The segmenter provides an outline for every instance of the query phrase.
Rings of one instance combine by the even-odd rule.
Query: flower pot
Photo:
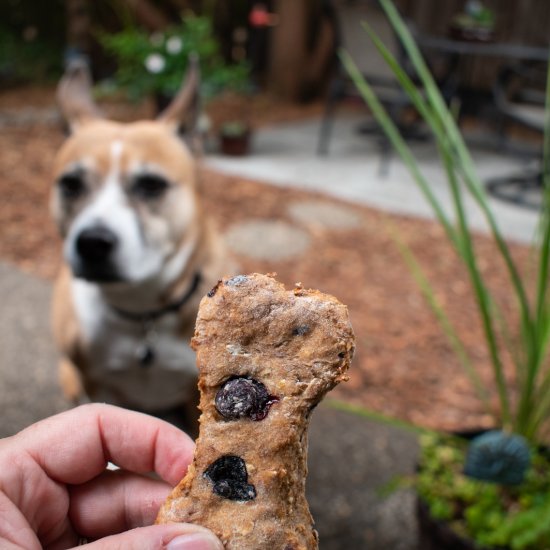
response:
[[[226,155],[235,156],[243,156],[248,154],[250,150],[251,133],[249,129],[242,133],[236,134],[227,134],[222,132],[220,135],[220,144],[222,153]]]
[[[449,34],[452,39],[465,42],[488,43],[493,42],[495,38],[495,33],[494,28],[478,26],[473,26],[451,25],[449,29]]]

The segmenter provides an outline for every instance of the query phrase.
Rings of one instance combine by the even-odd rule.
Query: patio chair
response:
[[[545,87],[547,67],[546,63],[525,62],[505,67],[500,71],[493,90],[495,106],[500,117],[500,123],[498,131],[502,151],[508,149],[508,137],[507,128],[511,123],[517,125],[521,128],[530,130],[542,136],[544,132]],[[512,174],[505,177],[495,178],[486,182],[486,188],[492,195],[500,199],[533,209],[539,209],[542,203],[542,168],[540,164],[537,168],[523,171],[519,174]],[[535,153],[537,157],[541,158],[541,151],[538,147]]]
[[[363,101],[359,93],[342,65],[338,56],[338,51],[344,44],[340,19],[336,9],[331,2],[327,2],[326,15],[333,29],[334,47],[332,74],[327,94],[324,113],[321,123],[317,148],[317,154],[323,156],[329,154],[329,146],[333,131],[334,117],[338,106],[345,100]],[[419,125],[420,120],[412,106],[410,100],[388,68],[379,58],[378,63],[373,60],[377,66],[362,74],[372,87],[391,118],[406,139],[426,139],[426,134]],[[390,142],[375,120],[359,124],[358,132],[367,135],[374,135],[377,139],[381,157],[380,172],[386,174],[391,156],[392,147]],[[386,21],[381,18],[377,26],[384,24],[388,27],[382,29],[383,33],[393,50],[402,67],[407,70],[409,64],[402,47]],[[372,6],[375,14],[376,7]]]

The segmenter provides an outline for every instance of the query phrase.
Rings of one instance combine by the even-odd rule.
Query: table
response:
[[[540,46],[534,46],[517,43],[498,41],[485,42],[460,40],[444,36],[430,35],[417,30],[414,25],[410,25],[411,31],[419,47],[429,62],[432,55],[447,56],[447,67],[437,80],[447,101],[458,99],[461,105],[468,101],[468,94],[472,90],[465,91],[461,89],[460,83],[457,73],[461,62],[477,57],[486,57],[503,58],[503,64],[522,61],[537,62],[547,62],[549,57],[549,48]]]
[[[491,42],[478,42],[459,40],[446,37],[426,34],[413,30],[413,34],[421,50],[433,50],[442,53],[459,56],[480,56],[503,57],[512,60],[516,60],[547,61],[549,56],[549,49],[545,47],[533,46],[523,44],[499,41]]]
[[[499,89],[501,75],[506,74],[502,71],[507,65],[521,63],[542,63],[547,64],[549,59],[549,48],[501,41],[485,42],[464,41],[447,37],[424,34],[411,29],[419,47],[429,61],[431,52],[449,57],[446,70],[438,83],[445,98],[449,103],[457,97],[462,106],[468,99],[468,90],[461,89],[457,74],[460,62],[464,59],[470,59],[476,57],[494,57],[503,59],[503,66],[499,70],[499,78],[493,87],[493,92],[490,99],[493,108],[501,118],[507,117],[501,96],[503,91]],[[540,167],[534,171],[525,171],[520,174],[513,174],[486,182],[487,189],[490,194],[502,200],[521,206],[534,209],[540,209],[542,205],[542,196],[543,184],[542,171]],[[502,131],[497,140],[502,146],[504,133]]]

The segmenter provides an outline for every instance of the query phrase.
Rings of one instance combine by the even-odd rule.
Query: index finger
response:
[[[185,473],[192,459],[195,444],[185,433],[168,423],[147,415],[104,404],[92,404],[82,406],[46,419],[33,425],[14,436],[13,443],[21,445],[36,461],[50,478],[62,483],[79,484],[94,478],[103,471],[109,461],[126,470],[141,474],[155,472],[172,486],[178,483]]]

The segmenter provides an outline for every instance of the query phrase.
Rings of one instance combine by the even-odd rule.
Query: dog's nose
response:
[[[79,235],[76,241],[76,249],[81,258],[85,260],[98,261],[106,260],[116,247],[118,240],[117,236],[110,230],[104,227],[99,226],[83,230]]]

